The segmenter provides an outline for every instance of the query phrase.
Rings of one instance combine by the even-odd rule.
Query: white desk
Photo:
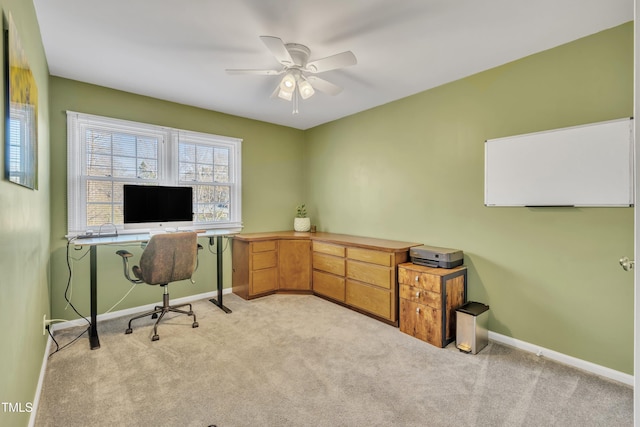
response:
[[[116,236],[104,237],[99,236],[90,238],[74,239],[71,243],[76,246],[90,246],[90,298],[91,324],[89,330],[89,337],[91,350],[100,348],[100,344],[97,329],[97,246],[104,245],[115,245],[148,241],[151,236],[148,232],[140,234],[124,234]],[[223,280],[222,237],[229,236],[238,233],[228,230],[207,230],[198,233],[198,237],[216,238],[217,256],[217,300],[213,298],[209,300],[221,309],[226,313],[231,313],[231,310],[223,305]]]

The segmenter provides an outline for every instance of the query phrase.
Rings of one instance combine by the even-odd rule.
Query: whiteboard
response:
[[[633,134],[633,119],[626,118],[617,120],[488,140],[485,143],[485,206],[633,206],[634,201]]]

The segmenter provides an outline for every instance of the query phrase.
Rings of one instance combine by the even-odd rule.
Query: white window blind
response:
[[[119,230],[123,230],[123,184],[190,186],[194,188],[194,225],[202,229],[221,228],[236,230],[241,229],[240,139],[175,129],[72,112],[67,112],[68,130],[68,234],[72,235],[112,224]]]
[[[10,136],[8,150],[5,155],[8,155],[8,174],[11,180],[19,184],[27,186],[34,186],[37,184],[33,180],[34,171],[37,166],[32,153],[37,149],[36,144],[36,136],[27,124],[35,120],[35,109],[33,105],[11,103],[9,124]]]
[[[24,138],[24,134],[26,129],[26,118],[21,115],[16,114],[12,111],[9,124],[10,128],[9,155],[9,169],[12,176],[16,176],[18,180],[18,183],[23,184],[24,180],[23,170],[25,170],[24,166],[26,153],[21,142]]]
[[[179,135],[178,151],[179,167],[179,185],[192,185],[194,189],[194,212],[196,222],[201,223],[227,221],[232,217],[237,204],[234,199],[234,176],[235,154],[232,144],[220,141],[214,142],[209,141],[207,137],[197,133],[181,131]]]

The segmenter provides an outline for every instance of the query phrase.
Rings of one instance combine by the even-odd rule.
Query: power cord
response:
[[[76,342],[79,339],[86,333],[89,331],[89,327],[87,328],[77,336],[69,342],[61,347],[57,341],[54,337],[49,326],[46,327],[46,328],[49,335],[55,344],[56,346],[56,350],[55,350],[48,355],[48,359],[49,358],[55,354]]]
[[[216,251],[221,249],[219,248],[215,251],[213,251],[210,249],[216,245],[212,242],[214,242],[213,237],[210,237],[209,239],[209,243],[208,248],[210,253],[217,255],[219,253]],[[231,238],[227,236],[223,236],[226,240],[226,242],[223,249],[222,248],[222,253],[224,253],[228,248],[229,242],[231,239]]]
[[[133,290],[136,286],[136,284],[132,284],[130,288],[119,301],[118,301],[110,308],[103,314],[105,314],[109,313],[125,299]]]
[[[72,269],[69,263],[69,260],[80,261],[86,257],[90,252],[88,248],[79,258],[75,258],[69,255],[69,243],[68,241],[67,253],[67,257],[69,273],[69,281],[67,285],[67,289],[66,293],[68,293],[68,297],[67,301],[72,300],[73,289],[73,285],[70,286],[72,273]],[[77,251],[82,250],[81,246],[73,248]],[[66,310],[70,307],[68,302],[64,309]],[[73,241],[77,239],[77,236],[69,240]]]
[[[69,289],[71,288],[72,276],[72,269],[70,259],[69,249],[71,244],[75,239],[74,237],[67,242],[66,255],[67,255],[66,259],[68,271],[69,272],[67,284],[64,295],[65,300],[66,300],[68,305],[73,309],[76,314],[82,318],[88,323],[89,327],[91,327],[91,322],[84,316],[78,311],[72,303],[69,296]],[[85,254],[83,257],[87,255]]]
[[[101,225],[100,224],[98,231],[98,236],[96,237],[107,237],[118,236],[118,230],[115,224],[111,223],[105,223]],[[102,230],[103,226],[110,226],[113,228],[113,232],[109,233],[104,233],[103,235]]]
[[[86,321],[89,326],[73,339],[69,342],[61,347],[53,335],[49,324],[45,327],[56,346],[56,350],[49,354],[48,358],[72,344],[82,337],[86,333],[88,332],[91,326],[91,322],[77,310],[71,301],[69,292],[71,288],[72,276],[72,272],[70,250],[71,243],[76,239],[75,237],[67,241],[66,256],[67,267],[69,274],[66,288],[64,293],[64,297],[67,302],[67,307],[71,307],[78,316]],[[85,254],[80,257],[80,259],[84,258]]]

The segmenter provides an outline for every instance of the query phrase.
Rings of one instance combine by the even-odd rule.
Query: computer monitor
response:
[[[142,185],[124,185],[123,199],[124,229],[143,229],[156,230],[177,229],[181,227],[191,227],[193,223],[193,187],[181,187]]]

